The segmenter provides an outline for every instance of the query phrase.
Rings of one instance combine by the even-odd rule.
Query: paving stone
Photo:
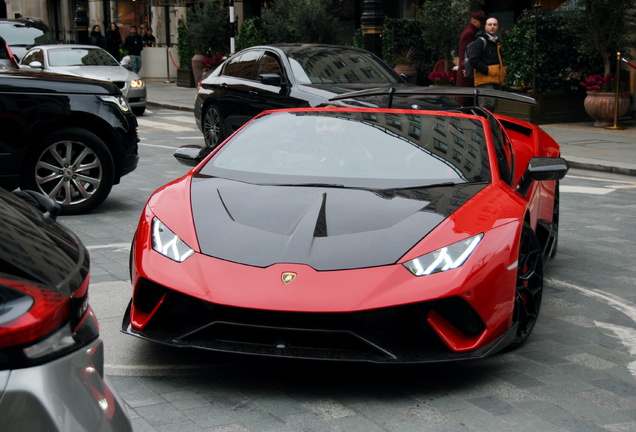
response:
[[[159,394],[178,391],[183,389],[183,382],[177,378],[159,377],[142,377],[138,379],[144,384]]]
[[[592,403],[586,403],[584,404],[580,404],[563,407],[567,410],[600,425],[615,423],[628,422],[630,419]]]
[[[614,378],[608,378],[604,379],[600,379],[589,382],[597,387],[610,391],[624,397],[636,397],[636,386],[627,383],[621,380]]]
[[[576,417],[573,413],[548,402],[537,400],[534,401],[522,402],[515,404],[520,409],[528,411],[534,415],[549,421],[565,419]]]
[[[583,381],[564,373],[557,371],[557,373],[550,375],[549,380],[550,384],[558,387],[571,393],[575,393],[583,391],[596,389],[596,387],[592,385],[587,382]]]
[[[164,404],[145,406],[137,408],[137,412],[153,426],[180,422],[184,422],[187,420],[181,412],[180,412],[170,404],[164,403]]]
[[[297,402],[287,396],[282,394],[259,399],[254,402],[268,412],[277,417],[281,417],[306,412],[307,410]]]
[[[182,411],[186,416],[202,428],[207,428],[211,427],[236,423],[236,420],[228,416],[220,409],[214,406],[209,406],[207,407],[197,408],[185,410]]]
[[[515,371],[506,372],[494,374],[497,378],[499,378],[511,384],[516,387],[521,388],[527,388],[540,386],[545,385],[545,382],[541,381],[530,376],[515,370]]]
[[[555,365],[554,367],[569,375],[573,376],[581,380],[585,381],[589,381],[597,379],[607,378],[609,376],[604,371],[596,370],[574,363],[563,364]]]
[[[591,328],[596,328],[596,325],[593,319],[580,315],[574,315],[570,316],[561,317],[560,319],[569,323],[590,329]]]
[[[470,407],[470,405],[458,398],[445,392],[440,392],[436,394],[430,394],[428,397],[424,396],[419,397],[418,399],[435,408],[442,412],[455,411],[453,410],[465,409]]]
[[[615,364],[598,357],[592,355],[588,353],[581,353],[563,357],[570,361],[595,370],[603,370],[615,367]]]
[[[378,426],[367,419],[361,416],[356,415],[347,417],[334,419],[330,421],[330,423],[344,431],[351,432],[381,432],[384,430]]]
[[[168,393],[164,393],[162,396],[179,410],[191,409],[192,408],[206,407],[211,405],[211,403],[197,393],[191,390],[186,390],[182,391]]]
[[[574,419],[558,420],[553,422],[553,424],[561,428],[571,432],[606,432],[608,430],[588,420],[580,418],[572,418]]]
[[[489,431],[506,427],[506,423],[503,422],[496,417],[482,410],[475,407],[471,407],[466,409],[455,411],[448,413],[449,416],[454,418],[461,423],[478,430]]]
[[[302,413],[304,414],[299,414],[283,417],[282,420],[294,429],[303,432],[328,432],[336,429],[331,424],[324,420],[314,413]]]
[[[341,404],[331,399],[318,399],[318,400],[303,402],[300,405],[307,410],[315,413],[322,418],[326,420],[351,416],[355,415],[355,412]]]
[[[187,421],[155,426],[156,430],[160,432],[200,432],[201,428],[194,423],[188,420]]]
[[[520,353],[520,355],[536,362],[546,365],[557,365],[565,363],[568,363],[568,361],[560,357],[558,357],[543,351],[530,351],[526,352]]]
[[[518,409],[514,406],[502,400],[492,396],[483,396],[485,397],[480,397],[468,399],[466,401],[491,414],[497,416],[501,415],[505,415],[518,412]]]
[[[630,423],[609,424],[604,426],[608,431],[613,432],[632,432],[636,431],[636,422],[628,422]]]
[[[111,382],[119,394],[124,391],[133,389],[138,388],[145,388],[145,386],[138,378],[130,377],[108,376]]]
[[[126,401],[131,407],[135,408],[152,405],[163,404],[167,401],[156,393],[147,387],[143,386],[144,387],[137,387],[124,390],[118,392],[122,399]]]
[[[142,417],[138,417],[138,418],[131,419],[131,423],[134,432],[157,432],[155,428],[154,428],[143,418]]]
[[[547,386],[531,388],[528,391],[546,401],[559,406],[568,405],[572,405],[586,402],[586,400],[579,397],[558,387],[547,385]]]
[[[350,408],[377,424],[381,424],[405,420],[405,416],[393,409],[388,407],[385,405],[378,402],[372,402],[365,404],[357,405]]]
[[[456,423],[454,419],[446,416],[439,411],[429,406],[422,404],[416,406],[400,409],[399,412],[421,424],[429,428],[436,426],[451,424]]]
[[[507,363],[510,367],[514,369],[523,373],[542,380],[547,379],[548,376],[556,374],[561,374],[561,372],[549,366],[544,365],[540,363],[530,360],[519,355],[519,360]]]
[[[595,344],[590,344],[588,345],[577,347],[581,350],[588,353],[604,359],[609,361],[619,366],[626,366],[634,361],[633,357],[629,355],[619,351]]]
[[[254,403],[237,392],[232,392],[230,393],[209,395],[206,400],[208,400],[221,408],[230,412],[241,412],[257,410],[259,409]]]
[[[251,432],[243,426],[239,424],[231,424],[229,425],[225,425],[208,428],[207,428],[203,431],[207,432]]]
[[[432,430],[434,432],[476,432],[475,429],[469,427],[465,425],[459,424],[455,425],[445,425],[433,427]]]
[[[410,407],[418,405],[420,402],[416,399],[404,394],[400,393],[394,393],[392,394],[383,394],[378,396],[378,400],[386,405],[395,409],[398,409]]]
[[[232,413],[232,417],[241,423],[249,430],[255,432],[259,432],[268,431],[285,425],[280,420],[272,416],[268,413],[264,411],[258,410],[259,411],[236,412]]]
[[[420,424],[410,420],[401,420],[403,421],[392,422],[384,424],[383,428],[389,432],[433,432],[429,429],[424,427]]]
[[[553,424],[543,419],[528,413],[519,413],[515,414],[507,415],[499,417],[501,420],[516,428],[517,430],[527,432],[564,432],[564,429]]]
[[[618,411],[636,409],[636,402],[626,398],[621,397],[614,393],[606,390],[593,390],[576,394],[598,405],[613,411]]]
[[[485,392],[507,402],[512,403],[537,399],[539,398],[525,390],[520,389],[508,383],[503,383],[501,384],[490,384],[479,387]]]

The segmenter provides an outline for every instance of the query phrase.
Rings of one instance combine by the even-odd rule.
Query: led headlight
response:
[[[123,96],[119,95],[120,96],[100,96],[100,97],[103,101],[113,103],[117,105],[122,111],[127,112],[129,111],[129,107],[127,102],[125,98]]]
[[[403,264],[404,266],[416,276],[422,276],[445,271],[456,268],[462,265],[475,249],[483,237],[483,233],[477,235],[427,254],[414,259]]]
[[[143,86],[144,84],[143,80],[141,79],[135,79],[137,80],[133,80],[130,82],[130,86],[133,88],[139,88]]]
[[[182,262],[194,253],[192,249],[176,235],[163,224],[159,219],[155,217],[152,222],[152,246],[155,251],[177,262]]]

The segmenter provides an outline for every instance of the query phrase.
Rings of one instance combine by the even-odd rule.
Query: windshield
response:
[[[107,51],[100,49],[76,48],[48,49],[48,61],[50,67],[83,66],[119,66],[119,64]]]
[[[397,74],[386,65],[378,61],[367,52],[344,48],[335,48],[327,50],[317,50],[314,46],[290,51],[288,55],[294,77],[301,84],[355,83],[396,83],[401,82]]]
[[[56,42],[50,33],[36,27],[32,27],[19,23],[0,23],[0,34],[10,46],[23,46],[28,47],[36,45],[40,45],[55,44]]]
[[[309,112],[273,113],[252,120],[201,169],[200,174],[259,184],[315,184],[337,187],[357,187],[375,189],[406,188],[450,184],[489,182],[491,177],[483,124],[480,120],[450,115],[440,116],[411,113],[380,112],[313,111]]]

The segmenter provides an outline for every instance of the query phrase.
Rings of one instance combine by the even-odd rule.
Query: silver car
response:
[[[84,45],[42,45],[30,49],[22,59],[20,63],[21,70],[41,70],[53,73],[65,74],[106,81],[111,81],[119,87],[135,115],[142,115],[146,108],[146,86],[143,80],[138,75],[122,66],[105,50],[96,46]]]

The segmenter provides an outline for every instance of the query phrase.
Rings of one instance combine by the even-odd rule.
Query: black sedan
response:
[[[368,51],[352,47],[309,44],[281,44],[257,46],[246,49],[229,58],[202,82],[196,98],[194,110],[196,121],[205,138],[206,145],[213,148],[253,117],[266,110],[288,108],[313,107],[331,105],[374,108],[388,106],[388,96],[372,97],[331,102],[330,98],[348,92],[373,88],[393,87],[398,89],[415,86],[406,82],[408,77],[399,75],[388,65]],[[407,98],[394,101],[393,107],[411,109],[434,109],[458,107],[457,103],[447,98],[430,96],[423,100]]]

